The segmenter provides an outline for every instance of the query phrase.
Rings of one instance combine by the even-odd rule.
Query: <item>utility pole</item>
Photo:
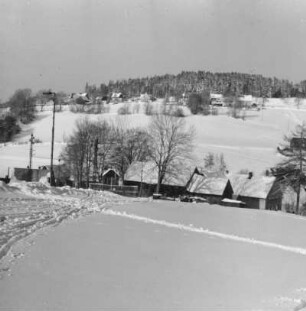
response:
[[[55,108],[57,101],[57,97],[55,92],[48,91],[50,92],[45,92],[42,94],[47,95],[52,95],[53,107],[53,116],[52,129],[52,133],[51,150],[51,154],[50,173],[50,184],[51,186],[55,186],[55,180],[53,164],[54,145],[54,138],[55,120]]]
[[[31,137],[29,141],[30,141],[30,145],[29,160],[29,169],[32,169],[32,165],[33,151],[33,146],[35,142],[35,138],[32,132]]]

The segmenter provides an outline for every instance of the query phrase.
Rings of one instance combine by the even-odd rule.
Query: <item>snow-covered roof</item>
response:
[[[204,175],[194,174],[187,188],[187,190],[191,193],[208,194],[213,195],[221,195],[223,194],[225,189],[228,182],[228,179],[224,177],[209,177]]]
[[[252,95],[244,95],[239,98],[239,99],[243,101],[253,101],[253,99]]]
[[[146,93],[142,94],[140,94],[140,99],[143,100],[149,100],[150,99],[150,95]]]
[[[112,93],[112,96],[110,97],[114,98],[118,98],[122,97],[122,93],[118,92],[120,93]]]
[[[226,198],[222,200],[222,202],[227,203],[244,204],[242,203],[246,204],[245,203],[239,200],[235,200]]]
[[[223,95],[221,94],[215,94],[211,93],[210,96],[211,99],[222,99],[223,97]]]
[[[108,172],[113,171],[119,176],[118,172],[114,169],[110,168],[106,170],[102,173],[102,176],[105,176]]]
[[[235,195],[257,198],[266,199],[268,195],[271,190],[276,179],[274,176],[253,176],[250,180],[248,175],[244,174],[229,174],[228,177],[230,180]]]
[[[157,184],[158,172],[155,162],[144,162],[136,161],[131,164],[126,172],[124,179],[128,181],[140,182],[148,184]],[[174,174],[167,173],[162,183],[163,185],[178,186],[185,187],[190,178],[193,171],[189,168],[180,167],[179,173],[172,173]]]

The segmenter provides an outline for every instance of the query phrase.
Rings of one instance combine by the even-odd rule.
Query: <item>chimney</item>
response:
[[[252,179],[253,175],[253,172],[249,172],[248,177],[248,179]]]

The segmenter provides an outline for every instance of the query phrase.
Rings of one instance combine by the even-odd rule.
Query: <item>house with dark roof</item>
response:
[[[124,185],[133,186],[138,186],[140,195],[145,196],[151,196],[155,192],[157,184],[158,174],[158,170],[156,164],[153,162],[145,162],[135,161],[130,165],[125,174],[124,179]],[[186,185],[190,179],[192,173],[192,169],[188,167],[183,167],[181,165],[179,171],[174,170],[170,170],[166,174],[160,187],[160,193],[169,196],[176,197],[185,193],[186,189]]]
[[[281,210],[282,202],[282,191],[280,185],[275,176],[254,176],[251,174],[248,175],[244,174],[229,174],[228,177],[231,182],[234,192],[233,198],[241,201],[245,203],[245,207],[253,209],[274,210]]]
[[[194,196],[199,196],[205,198],[210,203],[217,204],[221,204],[221,201],[226,198],[231,200],[233,191],[230,180],[226,176],[221,176],[215,173],[208,173],[210,172],[200,173],[197,168],[193,174],[187,185],[187,193]]]

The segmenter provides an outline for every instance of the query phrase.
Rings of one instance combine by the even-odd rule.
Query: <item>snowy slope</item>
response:
[[[201,162],[206,152],[223,153],[231,171],[235,172],[241,169],[248,169],[258,173],[263,172],[266,168],[274,165],[278,160],[276,149],[277,145],[283,140],[283,136],[299,122],[306,119],[306,112],[305,108],[297,109],[293,104],[289,105],[284,101],[274,99],[267,103],[268,108],[262,111],[248,111],[246,121],[234,119],[227,116],[225,111],[220,110],[220,116],[186,116],[187,124],[194,127],[196,132],[195,143],[195,156]],[[16,139],[13,144],[0,145],[0,176],[5,176],[9,168],[20,166],[25,167],[29,162],[29,147],[28,142],[31,132],[44,143],[34,145],[34,152],[33,167],[49,164],[50,160],[52,116],[51,112],[40,112],[37,119],[34,123],[24,127],[23,131]],[[74,131],[76,119],[87,117],[93,120],[105,119],[111,122],[120,122],[130,126],[146,126],[151,118],[142,113],[144,104],[138,113],[121,116],[117,114],[118,109],[127,104],[112,105],[109,113],[98,115],[78,114],[67,111],[56,113],[55,128],[55,151],[54,158],[56,164],[66,138]],[[151,103],[158,106],[162,103]]]
[[[147,203],[118,200],[118,196],[109,197],[101,192],[101,204],[94,195],[87,198],[87,191],[80,192],[66,188],[52,190],[40,184],[14,184],[20,194],[32,196],[32,202],[27,205],[25,200],[21,206],[27,207],[34,205],[43,207],[44,214],[55,210],[51,202],[51,209],[41,203],[45,196],[66,210],[75,209],[74,203],[81,199],[84,213],[76,213],[56,228],[40,230],[17,243],[0,263],[0,309],[43,310],[68,310],[114,309],[137,310],[151,309],[162,310],[187,310],[195,308],[201,310],[293,310],[306,296],[306,272],[305,268],[306,244],[302,238],[306,233],[305,218],[274,212],[249,210],[208,205],[172,202],[155,202]],[[115,199],[122,204],[102,204]],[[92,213],[96,213],[88,217],[79,217]],[[61,204],[59,197],[66,201]],[[60,213],[61,208],[55,212]]]

